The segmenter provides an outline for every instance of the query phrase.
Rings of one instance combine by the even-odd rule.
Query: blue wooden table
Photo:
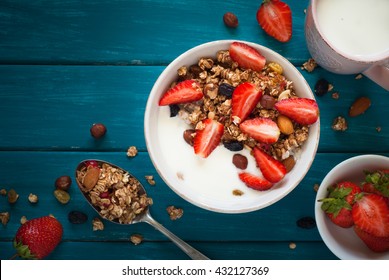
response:
[[[97,215],[82,197],[75,184],[74,169],[82,159],[97,158],[112,162],[129,170],[145,184],[154,204],[151,209],[152,215],[167,228],[212,259],[336,259],[323,242],[316,228],[304,229],[297,226],[296,221],[303,217],[314,217],[315,185],[320,183],[328,171],[339,162],[355,155],[371,153],[389,155],[389,124],[386,116],[389,106],[389,97],[387,92],[366,78],[355,79],[355,75],[335,75],[318,67],[311,73],[301,69],[301,65],[310,58],[304,39],[305,10],[309,0],[284,0],[290,5],[293,15],[293,38],[287,43],[281,43],[266,35],[257,24],[255,15],[261,1],[224,1],[103,0],[97,1],[43,0],[0,0],[0,189],[15,189],[20,196],[16,204],[9,204],[5,196],[0,196],[0,212],[10,212],[9,224],[0,225],[0,259],[6,259],[13,255],[12,240],[20,224],[21,216],[31,218],[52,214],[59,219],[64,228],[63,240],[48,259],[187,259],[188,257],[159,232],[146,224],[127,226],[105,223],[104,231],[93,231],[91,221]],[[143,116],[148,95],[155,81],[168,64],[181,53],[199,44],[220,39],[231,39],[251,41],[273,49],[291,61],[301,72],[312,88],[321,77],[327,79],[334,87],[331,93],[317,99],[321,113],[321,137],[317,155],[306,177],[287,197],[267,208],[246,214],[224,214],[207,211],[190,204],[174,193],[159,177],[148,156],[143,131]],[[70,191],[71,201],[63,206],[53,197],[54,181],[61,175],[70,175],[73,181]],[[347,116],[349,106],[358,96],[368,96],[373,103],[364,115],[353,118]],[[89,133],[90,126],[98,121],[104,123],[108,130],[104,138],[95,141]],[[67,216],[72,209],[84,212],[88,215],[88,223],[77,225],[69,223]],[[238,15],[239,25],[235,30],[225,26],[222,17],[227,10]],[[335,131],[331,128],[333,119],[340,115],[346,117],[349,129],[343,132]],[[182,219],[171,221],[165,209],[170,204],[185,210]],[[137,247],[128,240],[133,233],[141,234],[145,240]],[[133,159],[126,156],[128,146],[136,146],[140,152]],[[150,187],[146,182],[144,175],[153,175],[157,185]],[[27,198],[30,193],[38,194],[38,204],[31,204]],[[332,98],[333,92],[339,92],[339,99]],[[295,243],[296,249],[289,248],[290,243]]]

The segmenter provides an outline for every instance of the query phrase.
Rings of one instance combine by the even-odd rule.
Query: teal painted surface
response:
[[[304,11],[309,1],[285,1],[291,6],[293,14],[293,36],[290,42],[282,44],[267,36],[258,26],[254,15],[260,1],[124,1],[0,1],[0,188],[14,188],[20,195],[18,202],[12,206],[0,195],[0,212],[9,211],[12,217],[6,226],[0,225],[0,259],[6,259],[13,254],[11,242],[23,215],[32,218],[52,213],[64,226],[64,240],[49,259],[188,259],[185,255],[161,234],[146,224],[123,226],[105,223],[105,231],[92,231],[91,220],[97,215],[83,199],[74,183],[74,169],[79,162],[87,158],[97,158],[110,161],[125,168],[142,180],[154,202],[150,213],[163,225],[213,259],[336,259],[322,241],[316,228],[305,230],[296,226],[296,221],[303,216],[314,216],[315,193],[313,186],[321,181],[330,169],[343,160],[355,155],[371,153],[389,155],[389,125],[385,116],[389,103],[388,93],[367,79],[356,80],[354,75],[336,75],[319,68],[310,74],[299,67],[310,57],[304,41]],[[326,78],[334,87],[333,92],[339,92],[339,99],[333,99],[330,94],[316,98],[320,108],[321,132],[318,153],[306,177],[290,195],[270,207],[250,213],[230,215],[210,212],[191,205],[179,197],[161,180],[153,166],[147,152],[143,131],[143,115],[149,93],[155,81],[168,64],[181,53],[198,44],[219,39],[232,39],[247,40],[267,46],[285,56],[299,69],[312,89],[319,78]],[[363,95],[372,99],[372,106],[364,115],[348,119],[349,129],[344,133],[331,130],[332,120],[339,115],[347,116],[348,109],[354,99]],[[61,175],[72,175],[71,202],[65,206],[60,204],[53,198],[54,180]],[[108,128],[108,134],[101,140],[93,140],[88,131],[94,122],[103,122]],[[81,210],[88,214],[88,223],[81,225],[71,225],[66,216],[72,210]],[[233,11],[239,18],[239,26],[235,31],[225,27],[221,16],[227,11]],[[170,221],[165,209],[171,204],[184,209],[184,215],[180,220]],[[136,247],[128,241],[132,232],[144,235],[145,242]],[[140,152],[135,158],[127,158],[126,151],[131,144],[137,146]],[[31,191],[39,196],[39,203],[33,206],[26,200]],[[147,184],[144,175],[154,175],[157,184],[152,187]],[[296,250],[289,249],[289,242],[296,242]]]

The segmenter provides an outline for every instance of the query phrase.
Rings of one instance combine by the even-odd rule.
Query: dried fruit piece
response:
[[[367,97],[360,97],[354,101],[349,110],[349,115],[350,117],[354,117],[362,114],[369,108],[371,104],[371,100]]]
[[[231,85],[226,83],[223,83],[219,85],[218,90],[218,94],[221,95],[222,95],[228,98],[232,98],[232,95],[235,89],[235,87]]]
[[[12,204],[15,203],[16,203],[17,199],[18,201],[19,195],[18,193],[17,195],[17,193],[14,189],[10,189],[8,192],[8,202]]]
[[[277,100],[273,97],[269,95],[263,95],[261,99],[260,98],[260,103],[263,108],[268,109],[272,109]]]
[[[90,129],[91,136],[97,139],[101,138],[106,134],[107,130],[104,124],[100,123],[94,123]]]
[[[238,168],[243,170],[247,168],[248,164],[248,160],[246,156],[239,154],[234,154],[233,157],[232,161],[234,165]]]
[[[244,192],[238,189],[234,189],[232,193],[233,193],[234,196],[241,196],[245,193]]]
[[[84,187],[87,191],[91,190],[96,184],[99,178],[100,172],[100,170],[101,169],[92,167],[87,169],[85,176],[82,182],[82,183]]]
[[[85,213],[78,211],[72,211],[68,213],[68,219],[70,223],[75,224],[81,224],[85,223],[88,219],[88,217]]]
[[[70,200],[70,196],[68,192],[61,190],[57,189],[54,191],[54,195],[59,202],[63,204],[67,204]]]
[[[307,216],[308,217],[303,217],[298,220],[297,221],[296,223],[298,227],[306,229],[311,229],[316,227],[316,222],[314,218]]]
[[[196,133],[197,132],[193,129],[188,129],[184,131],[183,136],[184,140],[190,145],[193,146],[194,138],[194,137]]]
[[[277,118],[277,124],[282,134],[289,135],[293,133],[294,131],[294,127],[292,121],[287,117],[283,115],[279,115]]]
[[[223,143],[224,147],[231,151],[239,151],[243,150],[243,143],[239,141],[235,140],[231,140],[233,141],[224,141]]]
[[[170,113],[170,117],[174,117],[177,116],[180,110],[180,107],[176,104],[171,104],[170,106],[169,104]]]
[[[223,15],[223,20],[226,26],[230,27],[235,28],[238,26],[238,19],[236,15],[230,12],[228,12]]]
[[[324,96],[329,90],[329,83],[326,79],[322,78],[316,82],[314,90],[316,95],[319,96]]]
[[[56,188],[64,191],[68,191],[72,183],[70,176],[64,175],[66,176],[61,176],[57,178],[55,182],[55,186]]]
[[[283,73],[283,69],[281,65],[278,63],[274,62],[270,62],[269,64],[268,62],[268,67],[271,71],[276,72],[276,73],[281,75]]]

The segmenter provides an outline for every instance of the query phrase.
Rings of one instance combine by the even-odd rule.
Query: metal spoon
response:
[[[192,259],[197,260],[210,260],[207,257],[195,249],[175,235],[151,217],[148,205],[141,213],[136,215],[135,218],[128,224],[134,224],[140,222],[145,222],[151,225],[162,233],[178,246],[181,249]],[[142,184],[131,174],[125,170],[115,165],[105,161],[93,159],[89,159],[83,161],[79,163],[76,169],[76,181],[79,188],[81,192],[88,202],[93,208],[102,218],[106,220],[114,223],[123,224],[116,220],[110,220],[104,217],[99,211],[92,203],[88,195],[82,182],[78,181],[78,172],[85,168],[88,163],[93,162],[97,163],[100,168],[104,163],[123,171],[124,173],[128,173],[130,177],[134,178],[138,182],[139,190],[139,195],[146,194],[146,192]]]

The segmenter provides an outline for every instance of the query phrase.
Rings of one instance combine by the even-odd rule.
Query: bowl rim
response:
[[[329,230],[326,225],[325,219],[327,218],[321,209],[321,202],[318,202],[318,200],[324,197],[328,185],[332,183],[331,179],[339,170],[343,170],[345,166],[346,166],[354,162],[363,160],[372,162],[372,160],[380,160],[389,162],[389,157],[384,155],[376,154],[364,154],[350,157],[340,162],[334,166],[332,168],[323,179],[319,187],[319,189],[316,195],[314,208],[315,212],[315,218],[318,230],[321,237],[324,242],[330,251],[336,256],[340,259],[358,259],[365,260],[366,258],[349,253],[344,251],[341,247],[337,245],[338,243]],[[385,253],[376,253],[368,251],[370,256],[376,256],[376,259],[381,259],[385,255],[385,259],[389,259],[389,252]],[[346,231],[351,229],[344,229]],[[334,224],[333,227],[337,227]],[[339,227],[342,231],[343,229]]]
[[[178,195],[185,200],[194,205],[204,209],[216,212],[233,214],[236,213],[246,213],[261,209],[269,206],[280,200],[290,193],[294,189],[295,189],[304,178],[311,167],[316,155],[320,138],[320,116],[315,124],[317,133],[315,138],[311,140],[316,142],[312,148],[312,157],[306,161],[306,167],[303,171],[303,174],[284,191],[276,197],[264,203],[254,206],[238,209],[230,209],[214,207],[194,200],[181,192],[175,187],[170,184],[162,172],[159,167],[160,165],[156,156],[157,152],[150,142],[151,136],[151,131],[148,125],[152,107],[153,106],[152,102],[158,93],[158,89],[165,78],[173,69],[175,71],[182,66],[177,64],[185,57],[192,55],[198,51],[210,47],[220,46],[219,50],[225,45],[231,44],[233,42],[241,42],[260,50],[263,50],[276,58],[277,62],[281,61],[283,65],[288,65],[301,84],[302,88],[306,89],[310,97],[315,100],[315,97],[307,81],[297,68],[286,58],[280,54],[265,46],[255,43],[242,40],[235,40],[229,39],[227,40],[219,40],[211,41],[198,45],[187,50],[174,59],[161,73],[154,84],[151,90],[147,102],[144,117],[144,130],[146,145],[150,158],[156,170],[165,183]]]

